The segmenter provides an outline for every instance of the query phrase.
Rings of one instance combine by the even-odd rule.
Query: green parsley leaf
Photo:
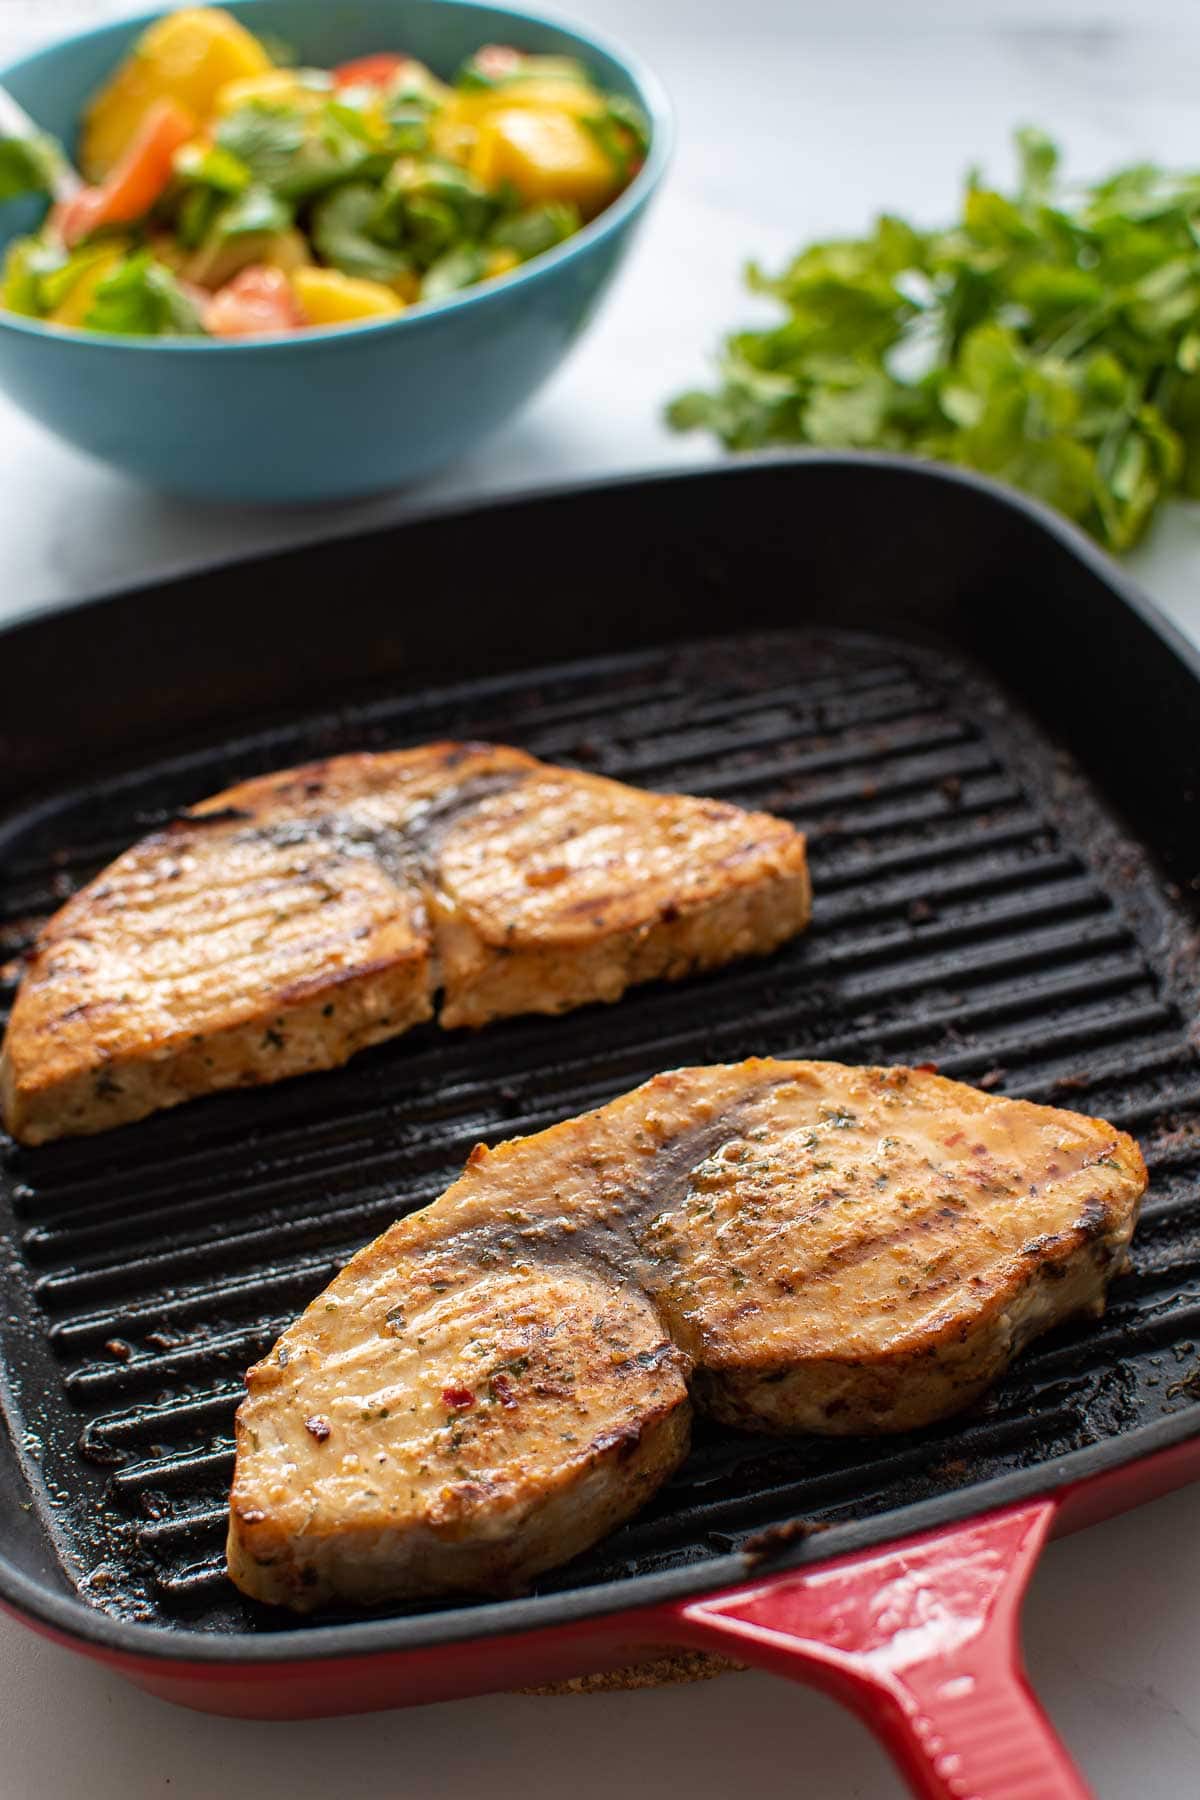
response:
[[[445,253],[432,264],[422,279],[420,295],[423,300],[436,300],[447,296],[482,280],[486,269],[486,258],[477,245],[462,244]]]
[[[636,104],[622,96],[608,95],[602,112],[582,114],[578,121],[595,139],[602,151],[613,165],[622,182],[628,182],[636,166],[643,161],[649,146],[649,126],[644,114]]]
[[[280,187],[292,170],[296,158],[304,148],[307,137],[306,120],[296,108],[252,102],[231,112],[219,122],[214,135],[216,146],[241,162],[253,179],[268,187]]]
[[[366,183],[349,183],[332,191],[314,204],[311,217],[311,232],[313,243],[322,261],[346,274],[387,283],[414,268],[412,260],[406,252],[381,243],[373,234],[372,227],[378,213],[379,195],[376,188]]]
[[[373,236],[397,249],[403,249],[421,269],[427,269],[447,252],[464,244],[477,245],[498,217],[501,202],[460,166],[437,158],[406,158],[396,160],[383,183],[372,228]]]
[[[215,131],[215,143],[246,166],[255,182],[297,205],[343,181],[369,174],[378,180],[384,173],[391,158],[372,144],[365,121],[355,109],[331,98],[313,112],[284,104],[251,102],[222,118]]]
[[[429,149],[431,141],[430,124],[431,109],[427,100],[402,97],[392,99],[385,109],[385,118],[389,135],[388,147],[390,152],[397,155],[421,155]]]
[[[1177,490],[1200,495],[1200,175],[1135,164],[1087,187],[1067,187],[1060,175],[1058,149],[1044,133],[1029,128],[1016,134],[1018,178],[1011,194],[969,174],[958,219],[945,229],[928,231],[885,215],[865,237],[810,244],[776,275],[749,268],[746,285],[781,307],[780,323],[731,335],[722,348],[716,387],[679,396],[667,410],[673,428],[710,431],[733,451],[787,443],[898,449],[970,466],[1016,485],[1057,507],[1118,552],[1137,542],[1164,497]]]
[[[47,311],[42,295],[42,281],[46,275],[62,267],[68,261],[68,254],[61,245],[45,243],[35,236],[16,239],[7,250],[0,294],[0,302],[7,310],[27,317],[40,317]]]
[[[1046,134],[1034,127],[1023,127],[1014,134],[1018,157],[1018,194],[1024,203],[1041,203],[1048,199],[1059,160],[1058,147]]]
[[[525,261],[550,249],[571,236],[581,228],[582,220],[578,207],[572,203],[549,202],[501,219],[492,229],[487,240],[491,247],[509,249]]]
[[[0,203],[22,195],[51,192],[54,173],[62,159],[61,152],[52,138],[40,135],[36,137],[0,137]]]
[[[205,186],[224,196],[240,194],[252,182],[252,172],[246,163],[227,149],[215,144],[205,144],[195,140],[181,147],[174,157],[174,174],[179,181]]]
[[[222,146],[186,144],[174,159],[176,183],[174,221],[176,236],[184,249],[191,250],[224,242],[228,237],[252,231],[284,230],[291,224],[291,210],[262,183],[254,180],[250,167]]]
[[[288,230],[292,223],[292,208],[276,194],[262,184],[253,184],[227,202],[216,215],[211,228],[210,238],[217,243],[248,234],[276,234]]]
[[[179,286],[170,270],[155,260],[147,250],[130,256],[99,283],[84,323],[87,328],[126,335],[203,335],[203,329],[198,311]]]

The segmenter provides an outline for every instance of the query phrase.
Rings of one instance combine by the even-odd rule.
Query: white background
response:
[[[904,0],[738,0],[557,0],[557,11],[627,40],[659,69],[677,104],[682,144],[668,186],[619,288],[584,346],[523,419],[426,492],[350,508],[240,513],[157,499],[65,450],[0,402],[0,616],[37,609],[205,559],[390,517],[439,497],[708,456],[699,441],[671,439],[657,420],[662,398],[701,377],[719,331],[747,313],[737,269],[750,253],[771,262],[811,234],[852,230],[885,205],[933,221],[946,213],[969,160],[1006,173],[1011,126],[1034,120],[1060,136],[1080,173],[1143,155],[1200,165],[1200,9],[1186,0],[1022,0]],[[670,1792],[684,1800],[726,1800],[743,1792],[818,1800],[896,1800],[902,1788],[861,1727],[821,1698],[772,1678],[747,1674],[671,1691],[551,1700],[507,1697],[329,1723],[263,1726],[215,1721],[174,1711],[0,1618],[0,1800],[210,1800],[339,1800],[351,1794],[500,1800],[569,1794],[576,1800]],[[1030,1669],[1049,1709],[1103,1800],[1192,1800],[1200,1791],[1200,1492],[1184,1493],[1049,1549],[1026,1614]],[[1200,637],[1200,517],[1180,506],[1132,564],[1153,595]],[[116,8],[106,0],[0,0],[0,57]]]

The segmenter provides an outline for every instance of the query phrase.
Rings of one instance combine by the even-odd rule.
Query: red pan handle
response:
[[[1043,1498],[893,1546],[766,1579],[677,1609],[676,1622],[688,1641],[824,1689],[857,1711],[890,1751],[921,1800],[1094,1800],[1029,1687],[1019,1647],[1019,1612],[1025,1588],[1057,1512],[1058,1500]]]

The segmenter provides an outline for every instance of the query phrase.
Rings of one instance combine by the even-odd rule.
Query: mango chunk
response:
[[[398,314],[404,310],[404,303],[392,289],[379,282],[346,275],[336,270],[313,266],[296,270],[291,277],[293,291],[308,323],[314,326],[347,324]]]
[[[80,168],[90,181],[100,181],[119,159],[137,131],[148,108],[158,99],[170,98],[201,122],[210,115],[217,93],[233,80],[261,75],[273,69],[267,51],[245,27],[220,8],[191,8],[166,15],[148,28],[125,61],[87,109],[79,149]]]
[[[574,201],[586,217],[600,211],[620,186],[618,173],[587,128],[576,119],[558,110],[509,108],[489,114],[481,121],[470,161],[471,172],[490,189],[508,180],[527,204],[549,201]]]

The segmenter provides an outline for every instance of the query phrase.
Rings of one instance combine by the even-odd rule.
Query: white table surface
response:
[[[712,453],[699,441],[673,439],[658,422],[661,399],[701,377],[718,332],[747,311],[737,280],[743,256],[777,259],[809,235],[853,228],[884,205],[934,220],[952,204],[961,170],[972,159],[1006,171],[1010,127],[1035,120],[1059,134],[1080,172],[1145,155],[1200,164],[1200,10],[1185,0],[1098,5],[1086,0],[905,0],[840,0],[557,0],[558,10],[635,43],[666,79],[678,107],[682,145],[666,191],[607,310],[566,368],[512,428],[425,491],[350,508],[231,512],[156,498],[66,450],[0,401],[0,618],[227,555],[394,517],[437,499],[587,474],[702,459]],[[548,1701],[503,1697],[358,1719],[286,1726],[217,1722],[165,1707],[0,1617],[0,1800],[210,1800],[338,1800],[351,1793],[459,1800],[569,1794],[576,1800],[671,1792],[692,1800],[725,1800],[741,1790],[825,1800],[896,1800],[900,1783],[860,1726],[822,1698],[773,1678],[747,1674],[675,1690]],[[1196,1489],[1050,1548],[1030,1594],[1026,1637],[1032,1676],[1102,1800],[1190,1800],[1200,1789],[1200,1491]],[[1131,562],[1141,581],[1184,626],[1200,638],[1200,512],[1178,507]],[[0,58],[74,23],[119,10],[109,0],[0,0]]]

